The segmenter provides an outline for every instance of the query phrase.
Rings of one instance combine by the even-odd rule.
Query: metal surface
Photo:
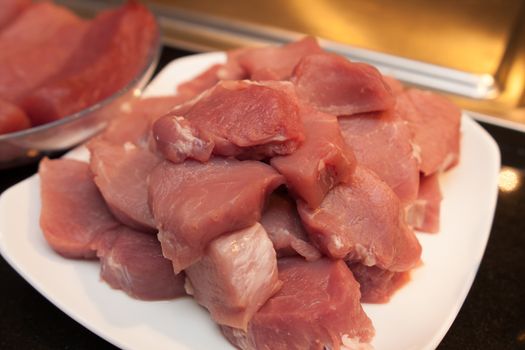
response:
[[[289,0],[285,1],[271,0],[264,1],[246,0],[241,2],[230,0],[150,0],[145,2],[156,12],[163,29],[165,43],[194,51],[222,50],[240,46],[286,43],[306,33],[320,37],[325,48],[343,54],[352,59],[374,64],[385,73],[393,75],[407,83],[445,92],[464,108],[498,116],[525,124],[525,2],[518,0],[499,1],[495,0],[476,1],[472,0],[455,1],[403,0],[394,2],[386,0]],[[86,11],[92,7],[101,7],[121,2],[117,0],[62,0],[72,7]]]

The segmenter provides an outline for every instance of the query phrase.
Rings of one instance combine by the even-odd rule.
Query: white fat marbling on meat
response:
[[[410,145],[412,148],[412,156],[417,160],[418,164],[420,164],[422,160],[421,155],[421,147],[417,144],[411,141],[410,144]]]
[[[188,278],[185,278],[185,281],[184,286],[185,290],[188,295],[194,295],[194,290],[193,286],[191,282]]]
[[[238,236],[230,242],[220,247],[221,253],[225,256],[235,256],[234,266],[233,270],[237,272],[233,277],[233,284],[237,286],[242,286],[245,291],[244,296],[252,296],[263,283],[266,278],[272,275],[273,271],[276,267],[275,262],[275,253],[272,243],[261,224],[256,224],[249,232],[245,232],[242,236]]]
[[[125,142],[123,146],[125,151],[128,152],[133,150],[137,148],[134,144],[130,142]]]
[[[347,335],[346,334],[341,337],[341,350],[373,350],[374,348],[371,344],[367,343],[363,343],[357,338],[351,338]]]

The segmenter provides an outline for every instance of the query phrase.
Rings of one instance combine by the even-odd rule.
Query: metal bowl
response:
[[[148,53],[145,65],[127,85],[110,96],[87,108],[58,120],[45,124],[16,132],[0,135],[0,170],[36,161],[44,156],[69,149],[85,141],[105,128],[113,116],[118,115],[123,105],[140,96],[144,88],[150,79],[158,63],[161,47],[160,32],[157,27],[157,35]]]

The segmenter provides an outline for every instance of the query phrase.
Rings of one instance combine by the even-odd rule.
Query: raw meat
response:
[[[80,42],[87,29],[87,23],[76,16],[68,10],[48,2],[42,2],[33,5],[14,21],[10,26],[0,33],[0,98],[19,105],[24,97],[40,86],[58,73],[68,61]]]
[[[210,159],[215,143],[208,140],[185,118],[169,114],[157,120],[153,125],[152,131],[155,149],[165,158],[175,163],[181,163],[187,159],[192,159],[205,162]]]
[[[0,30],[1,30],[8,25],[13,21],[25,10],[30,6],[32,0],[2,0],[1,6],[2,10],[0,13]]]
[[[7,27],[0,31],[0,57],[12,56],[16,56],[23,52],[43,45],[58,34],[65,34],[64,31],[70,25],[84,22],[71,11],[64,7],[56,5],[50,2],[39,2],[31,5],[22,13]],[[2,10],[5,6],[2,2]]]
[[[404,87],[402,83],[398,80],[393,77],[384,75],[383,79],[388,86],[389,86],[391,91],[393,95],[397,97],[399,95],[404,91]]]
[[[409,89],[397,97],[396,109],[401,117],[407,121],[413,136],[413,142],[419,147],[421,154],[421,162],[420,166],[421,170],[425,175],[429,175],[439,171],[444,171],[455,165],[459,160],[461,110],[446,98],[431,92],[414,89]]]
[[[407,222],[417,230],[429,233],[435,233],[439,231],[440,205],[442,198],[439,183],[439,173],[434,173],[433,175],[427,176],[421,176],[421,182],[418,195],[418,199],[414,202],[412,206],[407,209]]]
[[[337,186],[328,193],[319,208],[311,209],[302,200],[298,201],[298,211],[305,226],[312,240],[322,252],[333,258],[343,258],[352,262],[360,262],[368,266],[375,266],[393,271],[405,271],[413,267],[420,261],[421,247],[414,233],[406,224],[404,216],[404,211],[398,198],[388,185],[382,181],[371,171],[361,166],[357,166],[351,183]]]
[[[419,185],[419,164],[417,153],[412,144],[410,131],[404,121],[398,117],[392,110],[381,112],[360,114],[347,117],[340,117],[339,122],[342,134],[346,142],[353,150],[358,163],[367,167],[372,170],[393,189],[396,194],[403,203],[410,203],[416,199]]]
[[[296,85],[298,96],[314,105],[320,111],[338,116],[385,110],[393,107],[395,101],[387,84],[383,81],[382,76],[377,69],[368,64],[351,62],[345,58],[334,54],[323,53],[309,55],[303,58],[295,68],[292,81]]]
[[[294,202],[285,195],[273,193],[270,197],[269,202],[261,218],[261,223],[265,229],[279,257],[294,255],[298,254],[302,256],[307,260],[312,261],[319,259],[321,255],[317,249],[310,244],[307,234],[303,227]]]
[[[95,251],[91,245],[92,241],[101,233],[119,226],[118,222],[113,218],[94,182],[88,164],[74,160],[66,159],[50,160],[46,158],[41,161],[39,168],[39,173],[41,184],[41,198],[42,206],[40,216],[40,225],[46,239],[50,246],[61,255],[71,258],[95,258]]]
[[[372,338],[374,330],[371,322],[361,307],[359,285],[348,268],[342,260],[321,259],[315,262],[308,262],[298,258],[279,259],[279,278],[284,282],[281,290],[266,303],[254,316],[248,327],[248,332],[228,327],[221,327],[228,340],[243,350],[269,349],[274,350],[322,350],[327,349],[340,350],[344,339],[347,344],[352,341],[362,346]]]
[[[152,47],[157,35],[157,29],[154,18],[148,10],[137,2],[131,1],[117,9],[104,11],[91,22],[85,36],[64,67],[57,75],[26,97],[22,103],[33,123],[37,125],[52,121],[79,111],[109,96],[126,86],[146,65],[146,59],[151,53]]]
[[[100,277],[113,288],[122,290],[134,298],[145,300],[157,300],[170,299],[185,295],[184,284],[184,274],[175,275],[169,260],[163,257],[159,241],[154,236],[133,230],[125,226],[121,226],[113,230],[107,231],[98,237],[93,245],[101,262],[101,268]]]
[[[290,83],[280,82],[264,85],[246,81],[223,81],[204,93],[196,100],[175,109],[170,114],[173,133],[158,131],[164,129],[162,126],[153,126],[154,136],[161,151],[171,150],[163,155],[174,162],[181,162],[182,155],[201,154],[192,151],[191,147],[197,144],[198,149],[208,142],[213,142],[213,153],[217,155],[260,159],[280,154],[290,154],[297,148],[304,137],[299,117],[298,102],[293,93],[293,88]],[[164,118],[162,123],[168,124]]]
[[[337,117],[320,112],[310,107],[302,106],[301,111],[301,117],[305,132],[305,140],[297,150],[290,155],[275,157],[271,160],[271,165],[279,171],[286,179],[287,185],[292,193],[303,200],[312,208],[317,208],[321,203],[327,192],[340,183],[349,183],[355,167],[355,158],[351,149],[347,147],[341,135]]]
[[[132,101],[126,105],[117,118],[113,119],[102,134],[103,139],[115,144],[122,144],[129,142],[144,148],[148,146],[148,142],[150,135],[153,122],[168,112],[177,105],[184,102],[185,98],[175,95],[152,97],[137,99]]]
[[[277,47],[268,47],[240,49],[233,55],[228,55],[228,62],[226,67],[230,71],[223,73],[226,77],[230,76],[239,79],[234,72],[246,72],[247,77],[253,80],[285,80],[290,78],[295,67],[302,57],[310,54],[324,52],[318,44],[316,39],[312,37],[306,37],[298,41],[285,45]]]
[[[278,279],[277,263],[275,251],[265,229],[257,223],[251,227],[222,236],[212,241],[206,249],[206,253],[202,259],[185,270],[188,281],[188,293],[193,295],[198,302],[209,310],[213,319],[219,324],[242,329],[246,329],[251,318],[268,299],[280,289],[281,283]]]
[[[31,126],[30,121],[24,111],[19,108],[15,105],[8,102],[0,99],[0,135],[25,129],[29,128]]]
[[[130,143],[122,145],[114,145],[100,139],[95,139],[88,143],[88,147],[91,153],[90,168],[94,175],[94,180],[114,216],[121,222],[130,227],[141,231],[156,232],[154,220],[148,205],[148,190],[147,179],[152,169],[162,160],[146,149],[139,148]]]
[[[369,267],[359,263],[350,263],[349,267],[360,286],[361,298],[361,302],[366,303],[387,303],[395,292],[409,282],[410,278],[410,273],[407,271],[399,272],[395,272],[382,269],[375,266]]]
[[[240,80],[249,79],[249,73],[242,67],[240,65],[237,59],[239,56],[251,49],[249,48],[237,48],[239,49],[230,50],[226,52],[227,56],[227,60],[225,64],[218,70],[217,75],[220,80]]]
[[[176,164],[166,161],[159,164],[150,175],[149,186],[149,203],[159,231],[158,237],[162,245],[164,255],[172,261],[176,272],[183,270],[200,259],[208,243],[222,234],[248,227],[259,221],[266,198],[273,190],[284,182],[283,178],[269,166],[263,163],[254,161],[240,161],[233,159],[213,158],[205,164],[194,161],[187,161],[181,164]]]

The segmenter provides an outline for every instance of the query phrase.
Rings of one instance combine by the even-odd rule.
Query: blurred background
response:
[[[254,46],[289,42],[305,34],[316,36],[322,40],[322,46],[347,56],[351,59],[375,64],[383,73],[392,75],[407,83],[440,91],[448,95],[466,109],[484,114],[475,116],[484,120],[489,115],[497,117],[496,123],[508,121],[518,123],[517,128],[525,127],[525,2],[520,0],[468,0],[458,1],[402,0],[398,1],[380,0],[290,0],[286,1],[270,0],[221,1],[205,0],[150,0],[145,2],[158,16],[163,32],[164,44],[196,52],[228,49],[247,45]],[[87,13],[121,2],[116,0],[61,0],[60,2],[81,13]]]

